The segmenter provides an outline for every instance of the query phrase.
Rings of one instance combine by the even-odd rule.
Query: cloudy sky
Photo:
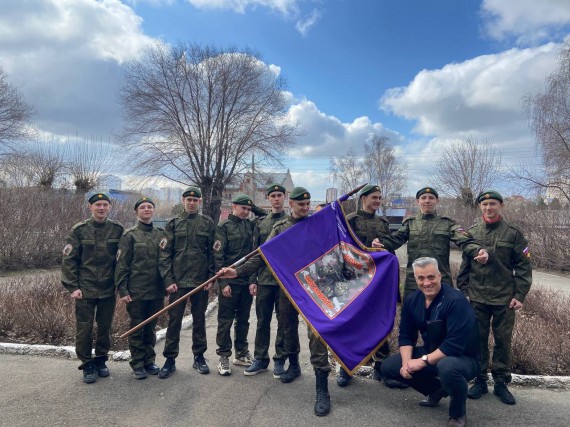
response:
[[[292,172],[295,184],[308,187],[317,198],[324,198],[325,189],[333,185],[329,171],[330,156],[342,155],[350,148],[362,155],[364,144],[375,134],[388,135],[408,167],[409,193],[428,182],[428,174],[446,144],[468,136],[489,140],[501,147],[506,162],[537,162],[533,139],[521,108],[521,98],[543,88],[545,77],[555,69],[558,49],[570,32],[570,0],[554,0],[166,0],[3,0],[0,16],[0,64],[28,103],[36,108],[36,124],[45,135],[111,138],[122,126],[116,95],[125,61],[136,59],[145,43],[159,39],[167,43],[186,41],[225,46],[249,47],[259,51],[264,62],[275,67],[286,78],[292,99],[290,114],[304,131],[286,165]]]

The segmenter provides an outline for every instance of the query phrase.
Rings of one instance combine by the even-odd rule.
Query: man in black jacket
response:
[[[442,397],[449,395],[450,399],[448,426],[465,426],[466,419],[467,382],[475,377],[479,370],[479,354],[478,331],[475,315],[467,300],[460,291],[442,282],[436,258],[423,257],[415,260],[412,264],[416,281],[419,289],[407,297],[402,308],[399,336],[400,354],[389,357],[382,365],[382,372],[386,377],[406,382],[412,387],[428,397],[418,403],[422,406],[432,407],[437,406]],[[418,331],[425,345],[417,347]]]

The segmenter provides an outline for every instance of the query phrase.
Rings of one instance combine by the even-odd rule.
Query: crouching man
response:
[[[399,336],[400,354],[389,357],[382,365],[382,372],[387,378],[403,381],[427,397],[419,402],[420,406],[435,407],[443,397],[450,396],[448,426],[466,426],[466,402],[468,389],[467,382],[474,378],[480,370],[479,356],[478,330],[475,315],[467,299],[456,289],[442,282],[436,258],[423,257],[415,260],[412,265],[415,279],[419,289],[406,298],[402,309]],[[418,332],[421,334],[425,346],[417,346]]]

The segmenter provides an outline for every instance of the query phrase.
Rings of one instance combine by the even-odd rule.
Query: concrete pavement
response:
[[[181,426],[195,425],[206,426],[398,426],[403,425],[442,426],[446,425],[448,405],[445,399],[438,408],[422,408],[416,403],[423,397],[413,390],[390,390],[371,378],[357,376],[350,387],[339,389],[333,376],[328,380],[333,407],[329,416],[320,418],[313,415],[315,381],[309,358],[305,325],[300,325],[302,376],[289,385],[273,378],[271,370],[249,378],[243,375],[243,367],[232,366],[233,372],[229,377],[218,376],[216,368],[218,358],[215,354],[216,311],[212,311],[207,322],[209,348],[206,354],[212,372],[208,375],[201,375],[191,367],[191,330],[183,331],[181,337],[181,354],[177,360],[177,370],[170,379],[163,380],[153,377],[136,381],[127,362],[109,362],[111,376],[90,385],[83,384],[77,360],[23,355],[0,355],[0,425],[5,426]],[[514,386],[512,390],[519,402],[514,406],[503,405],[491,394],[477,401],[468,401],[469,426],[490,426],[502,424],[517,426],[566,426],[570,417],[570,392],[566,391]],[[253,311],[249,340],[253,351],[255,317]],[[163,364],[162,343],[157,344],[158,364]]]

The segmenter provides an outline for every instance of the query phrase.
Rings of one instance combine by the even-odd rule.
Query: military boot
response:
[[[337,385],[341,387],[345,387],[349,385],[352,379],[351,375],[348,373],[341,367],[339,374],[337,378]]]
[[[293,381],[301,375],[301,369],[299,363],[299,358],[298,354],[289,356],[289,365],[287,369],[281,376],[281,381],[284,383],[289,383]]]
[[[316,381],[316,399],[315,403],[314,410],[315,415],[320,416],[325,416],[329,414],[330,410],[330,397],[328,389],[328,378],[329,372],[321,371],[315,371]]]
[[[505,383],[497,382],[499,383],[495,383],[494,390],[493,394],[497,396],[498,396],[501,401],[502,402],[509,405],[513,405],[516,404],[516,400],[512,394],[510,392],[507,387]]]
[[[94,361],[95,365],[99,378],[100,377],[107,377],[111,374],[106,364],[104,359],[99,359]]]
[[[471,399],[477,399],[481,398],[483,394],[487,394],[488,392],[488,388],[486,380],[481,379],[477,378],[472,386],[469,388],[467,397]]]
[[[158,378],[163,379],[169,378],[172,374],[176,370],[175,359],[171,357],[168,357],[165,362],[165,363],[158,373]]]

